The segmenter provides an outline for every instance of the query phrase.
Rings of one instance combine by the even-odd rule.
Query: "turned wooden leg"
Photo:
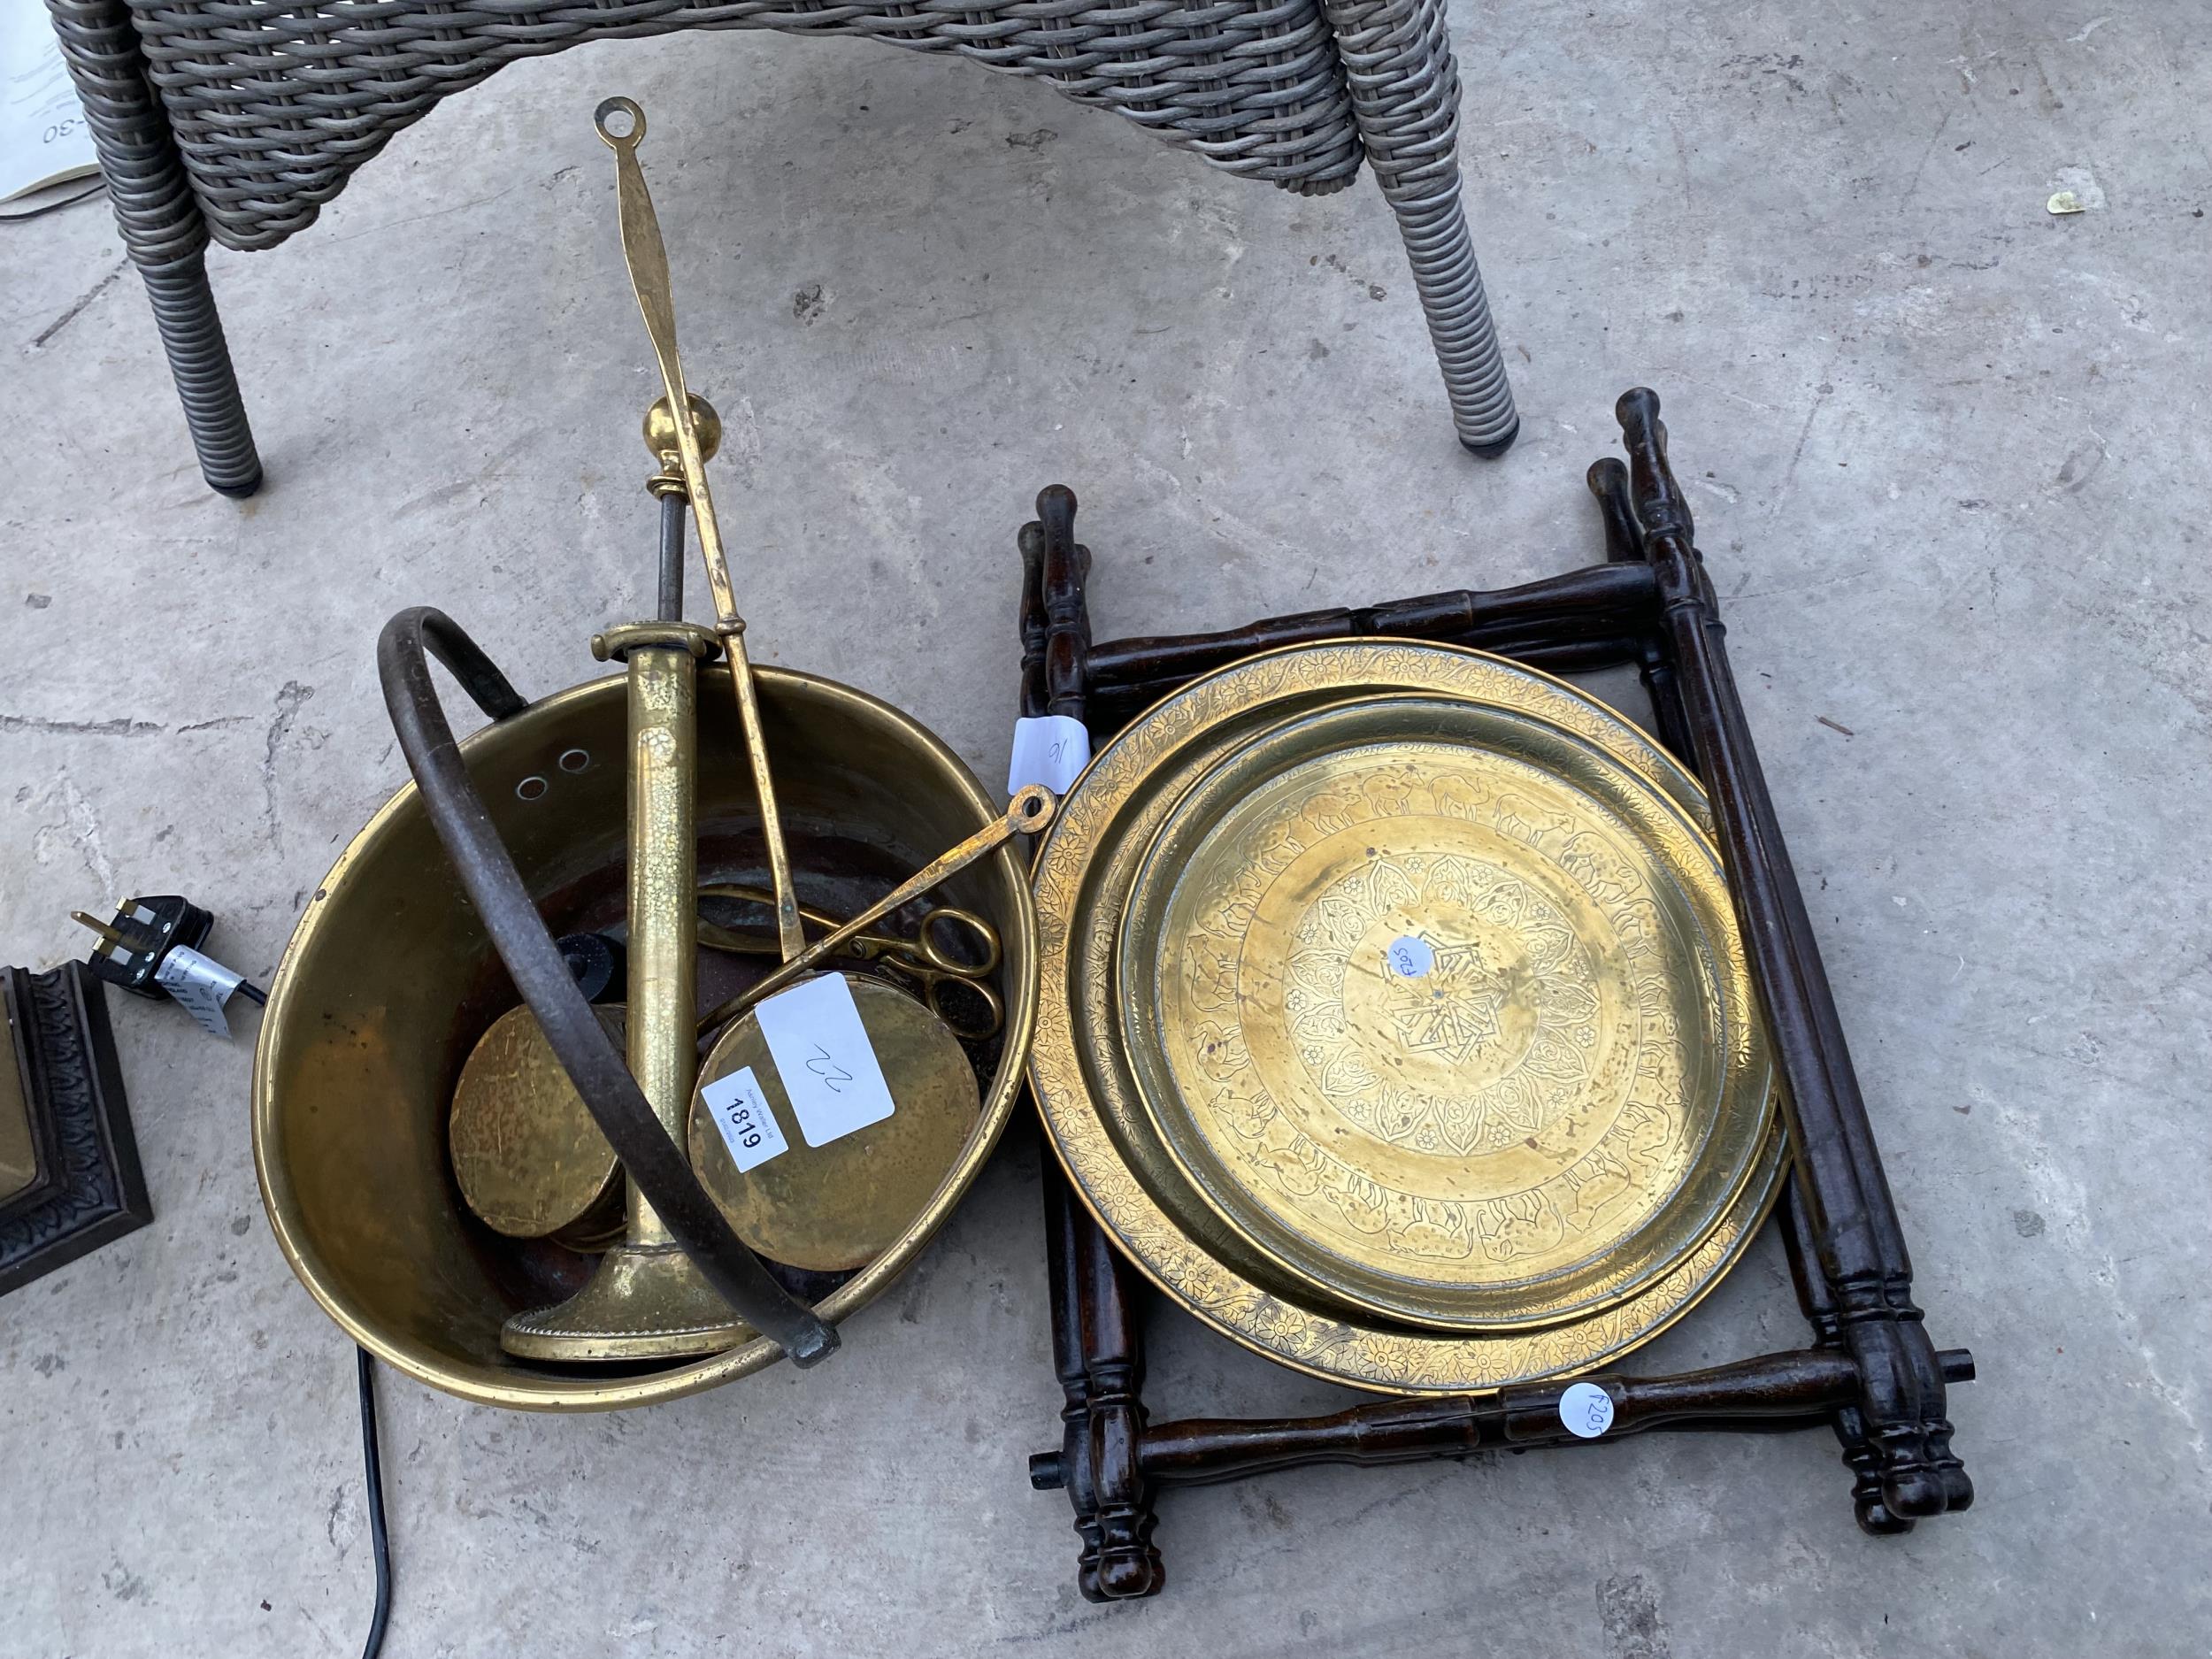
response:
[[[1779,1209],[1786,1249],[1801,1304],[1811,1326],[1817,1348],[1832,1351],[1842,1348],[1842,1330],[1832,1287],[1817,1263],[1818,1242],[1810,1227],[1793,1170],[1788,1179]],[[1858,1525],[1871,1535],[1891,1535],[1911,1532],[1914,1521],[1891,1513],[1884,1501],[1879,1455],[1868,1436],[1863,1415],[1855,1402],[1839,1408],[1831,1419],[1844,1462],[1853,1475],[1852,1496]]]
[[[1639,675],[1652,709],[1656,732],[1663,747],[1694,772],[1696,764],[1673,668],[1661,635],[1647,630],[1637,641]],[[1599,504],[1603,518],[1609,564],[1642,563],[1645,558],[1641,530],[1635,520],[1627,466],[1617,458],[1605,457],[1592,465],[1586,476],[1586,486]]]
[[[1100,1535],[1090,1436],[1091,1385],[1087,1363],[1082,1310],[1085,1293],[1079,1279],[1082,1253],[1074,1231],[1074,1206],[1064,1176],[1047,1152],[1042,1177],[1055,1372],[1064,1393],[1060,1450],[1031,1458],[1031,1482],[1040,1489],[1064,1489],[1074,1510],[1074,1526],[1080,1540],[1078,1570],[1078,1587],[1087,1601],[1106,1600],[1099,1586]]]
[[[1141,1397],[1144,1369],[1131,1283],[1118,1255],[1098,1225],[1079,1205],[1071,1205],[1071,1237],[1087,1394],[1087,1456],[1097,1539],[1095,1581],[1081,1584],[1086,1596],[1097,1600],[1133,1599],[1158,1594],[1166,1582],[1164,1563],[1151,1540],[1156,1523],[1151,1490],[1141,1471],[1142,1443],[1148,1417]]]
[[[1164,1585],[1164,1567],[1151,1540],[1156,1521],[1141,1463],[1146,1414],[1141,1400],[1142,1357],[1127,1271],[1095,1220],[1072,1197],[1063,1173],[1048,1157],[1042,1175],[1056,1369],[1064,1394],[1062,1449],[1031,1461],[1032,1484],[1068,1492],[1080,1540],[1078,1586],[1086,1600],[1100,1601],[1155,1595]],[[1019,619],[1024,646],[1021,712],[1085,719],[1089,628],[1084,586],[1091,555],[1073,541],[1074,494],[1053,485],[1038,495],[1038,518],[1019,533],[1025,586]]]
[[[1048,1163],[1043,1178],[1056,1368],[1064,1397],[1061,1448],[1030,1459],[1031,1485],[1040,1490],[1064,1489],[1071,1500],[1079,1540],[1078,1588],[1092,1602],[1157,1594],[1166,1583],[1164,1565],[1151,1538],[1156,1525],[1152,1485],[1143,1471],[1147,1415],[1141,1401],[1142,1360],[1126,1271],[1095,1221],[1074,1200],[1060,1171]]]
[[[1632,465],[1632,502],[1644,549],[1658,583],[1665,634],[1698,768],[1711,795],[1730,886],[1786,1089],[1798,1192],[1814,1258],[1827,1286],[1839,1347],[1853,1359],[1862,1381],[1858,1418],[1886,1515],[1905,1521],[1969,1507],[1973,1488],[1952,1448],[1942,1368],[1911,1295],[1911,1266],[1817,948],[1732,680],[1716,600],[1694,547],[1692,517],[1666,462],[1657,396],[1640,388],[1623,396],[1617,410]]]

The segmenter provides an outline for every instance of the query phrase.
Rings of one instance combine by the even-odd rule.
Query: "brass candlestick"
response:
[[[641,1089],[673,1140],[684,1139],[695,1066],[696,829],[696,667],[718,649],[715,634],[680,619],[681,588],[663,574],[662,618],[606,630],[592,641],[595,657],[625,662],[628,672],[629,821],[626,1059]],[[741,1339],[745,1330],[634,1185],[627,1189],[625,1234],[580,1293],[556,1307],[514,1316],[502,1330],[502,1346],[519,1357],[570,1362],[673,1359],[718,1351]],[[664,455],[662,472],[648,482],[680,534],[688,472],[671,482]],[[694,461],[702,464],[713,447],[698,443],[699,427],[718,436],[718,422],[703,399],[687,396],[688,410],[706,418],[689,427]],[[649,449],[660,430],[658,403],[646,423]]]

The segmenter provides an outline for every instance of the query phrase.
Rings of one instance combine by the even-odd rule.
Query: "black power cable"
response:
[[[373,1382],[373,1360],[365,1348],[357,1348],[358,1394],[366,1483],[366,1497],[375,1575],[375,1596],[372,1621],[363,1651],[363,1659],[375,1659],[381,1649],[388,1620],[391,1599],[391,1563],[383,1491]]]

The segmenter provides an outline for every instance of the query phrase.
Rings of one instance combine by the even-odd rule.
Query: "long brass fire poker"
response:
[[[615,97],[603,101],[594,112],[595,127],[616,157],[620,232],[629,273],[663,379],[668,419],[695,521],[718,622],[716,630],[726,656],[755,783],[771,875],[780,949],[786,962],[801,953],[805,942],[763,733],[758,701],[705,468],[705,459],[679,352],[667,256],[651,198],[635,152],[648,128],[642,109],[631,98]],[[627,131],[616,132],[611,118],[626,117]]]

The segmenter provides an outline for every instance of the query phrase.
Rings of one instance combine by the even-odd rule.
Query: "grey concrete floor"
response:
[[[731,421],[721,491],[759,649],[895,700],[995,778],[1010,741],[1016,526],[1047,480],[1079,490],[1102,633],[1228,625],[1256,613],[1536,576],[1595,556],[1582,468],[1614,446],[1610,401],[1632,382],[1661,388],[1751,709],[1864,1075],[1937,1340],[1974,1348],[1983,1379],[1954,1396],[1978,1506],[1894,1540],[1859,1536],[1828,1440],[1656,1438],[1569,1455],[1281,1477],[1164,1501],[1165,1597],[1105,1609],[1076,1599],[1065,1504],[1026,1489],[1023,1460],[1055,1431],[1032,1133],[1018,1131],[942,1238],[831,1363],[616,1417],[505,1416],[389,1379],[384,1401],[398,1587],[390,1655],[1126,1652],[1598,1655],[2197,1653],[2209,1643],[2206,1105],[2212,657],[2205,517],[2212,287],[2212,18],[2153,3],[1614,5],[1460,4],[1469,202],[1526,421],[1509,458],[1477,465],[1455,447],[1391,219],[1372,186],[1310,202],[1226,177],[1042,88],[864,45],[730,35],[606,45],[512,68],[400,136],[311,230],[273,254],[213,259],[270,485],[242,505],[202,488],[136,282],[99,207],[0,231],[0,958],[44,965],[82,948],[64,912],[122,891],[183,889],[219,912],[220,954],[265,977],[334,853],[402,779],[372,672],[375,630],[400,605],[434,602],[478,631],[534,695],[590,675],[587,634],[641,605],[653,531],[635,426],[653,373],[618,261],[610,165],[588,115],[612,90],[641,98],[695,374]],[[0,1653],[36,1656],[354,1652],[370,1600],[349,1351],[273,1246],[249,1157],[249,1043],[205,1040],[175,1011],[115,1000],[115,1017],[156,1222],[0,1305]],[[1347,1399],[1156,1314],[1151,1398],[1162,1413],[1329,1409]],[[1675,1368],[1797,1343],[1803,1332],[1770,1237],[1703,1310],[1643,1357]],[[2093,187],[2092,211],[2048,217],[2062,186]]]

